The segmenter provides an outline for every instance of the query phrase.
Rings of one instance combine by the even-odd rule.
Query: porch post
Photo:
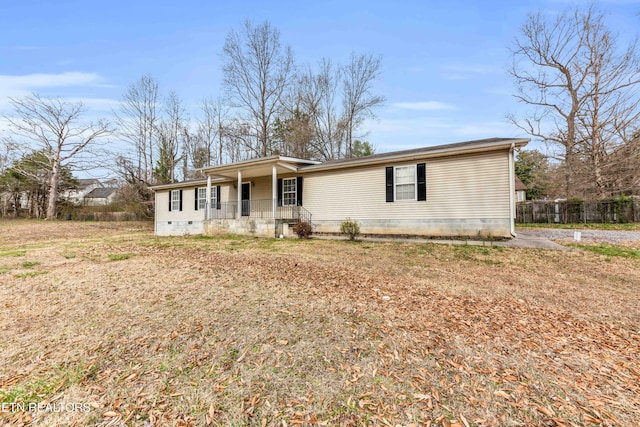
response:
[[[211,207],[210,203],[211,199],[211,176],[208,176],[207,179],[206,197],[205,210],[205,220],[211,219],[210,218],[210,213]]]
[[[275,219],[276,218],[277,200],[276,202],[277,196],[277,170],[275,164],[272,168],[272,208],[273,218]]]
[[[237,219],[240,220],[242,216],[242,174],[241,170],[238,170],[237,177],[238,177],[237,190],[237,202],[238,200],[237,209]]]

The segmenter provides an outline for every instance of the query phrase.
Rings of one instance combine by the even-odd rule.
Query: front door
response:
[[[242,184],[241,193],[241,197],[242,203],[241,201],[242,208],[241,215],[244,216],[249,216],[250,214],[250,191],[251,183],[244,183]]]

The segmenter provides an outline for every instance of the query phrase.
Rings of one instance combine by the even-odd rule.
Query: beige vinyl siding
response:
[[[356,220],[377,219],[454,219],[509,218],[509,184],[508,151],[496,151],[479,154],[436,158],[374,166],[305,174],[304,189],[304,207],[312,213],[314,220],[327,221],[339,221],[349,217]],[[426,162],[426,173],[427,201],[385,201],[385,167],[411,165]]]
[[[232,183],[222,183],[224,184],[220,184],[221,190],[221,198],[220,203],[224,203],[232,201],[237,201],[237,190]]]
[[[182,211],[169,211],[169,196],[171,192],[170,190],[156,191],[156,204],[155,209],[156,217],[156,221],[202,221],[204,218],[205,210],[195,210],[195,187],[182,189]]]
[[[251,192],[251,200],[272,200],[272,177],[268,176],[264,177],[252,178],[251,181],[256,185],[252,185]]]

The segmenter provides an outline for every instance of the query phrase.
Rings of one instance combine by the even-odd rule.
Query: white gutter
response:
[[[508,153],[509,163],[509,200],[510,222],[510,232],[513,237],[516,237],[515,228],[515,217],[516,213],[515,204],[515,178],[514,157],[514,153],[515,145],[516,144],[512,143]]]

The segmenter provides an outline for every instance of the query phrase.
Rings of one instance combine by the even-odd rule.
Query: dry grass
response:
[[[4,413],[0,420],[11,425],[30,424],[35,414],[39,425],[430,425],[454,426],[595,425],[637,426],[640,415],[640,306],[640,268],[637,259],[598,254],[581,249],[566,252],[431,244],[365,243],[234,238],[153,238],[149,224],[0,222],[0,402],[87,403],[89,411]]]

